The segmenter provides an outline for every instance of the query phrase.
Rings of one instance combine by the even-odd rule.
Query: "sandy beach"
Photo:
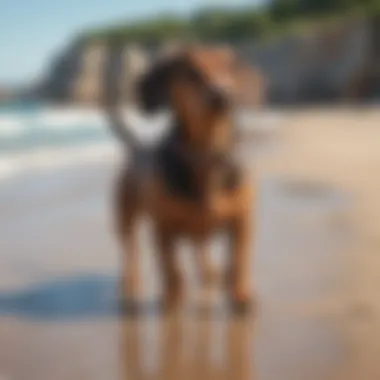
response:
[[[102,380],[175,379],[340,380],[378,380],[380,376],[380,278],[379,274],[380,232],[380,128],[380,110],[374,108],[326,109],[283,110],[281,124],[277,132],[275,148],[257,157],[253,163],[259,186],[259,203],[256,215],[257,237],[252,247],[256,254],[253,273],[258,300],[255,315],[236,320],[227,313],[222,292],[217,288],[202,293],[195,285],[190,249],[184,245],[181,257],[189,283],[188,303],[180,315],[165,317],[149,309],[138,318],[121,317],[118,306],[117,287],[119,271],[119,250],[112,232],[110,196],[117,165],[115,160],[75,165],[8,178],[0,183],[0,380]],[[149,226],[144,225],[141,232],[144,287],[144,299],[148,305],[157,298],[159,291],[153,248],[149,240]],[[214,245],[214,259],[221,267],[224,263],[223,240],[217,239]],[[198,306],[206,303],[208,313],[201,313]]]

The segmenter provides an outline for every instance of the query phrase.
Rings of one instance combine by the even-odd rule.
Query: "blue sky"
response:
[[[186,15],[193,10],[203,6],[218,5],[239,6],[247,4],[256,4],[264,0],[0,0],[0,83],[11,84],[21,84],[39,77],[46,69],[51,58],[64,47],[77,32],[89,27],[120,21],[153,16],[163,12],[172,12]]]

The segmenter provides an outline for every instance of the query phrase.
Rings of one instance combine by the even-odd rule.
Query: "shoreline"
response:
[[[225,312],[224,289],[202,295],[194,284],[193,260],[188,246],[182,246],[180,259],[189,287],[186,306],[180,315],[167,317],[148,313],[136,318],[123,317],[117,313],[117,283],[121,268],[120,248],[115,239],[112,224],[112,191],[117,165],[105,161],[92,165],[73,165],[68,168],[19,177],[18,181],[3,181],[0,188],[0,373],[12,379],[49,380],[60,372],[62,378],[112,380],[128,379],[134,374],[151,375],[156,379],[178,378],[178,372],[192,374],[189,378],[208,379],[210,373],[226,376],[241,368],[242,378],[276,379],[378,380],[380,372],[378,357],[380,337],[379,266],[380,206],[377,200],[380,187],[378,172],[380,166],[379,131],[380,110],[358,113],[326,110],[315,112],[288,112],[278,132],[282,147],[255,159],[259,201],[256,212],[257,236],[252,245],[256,255],[252,271],[258,297],[257,313],[252,318],[234,319]],[[159,288],[157,269],[149,226],[145,225],[140,232],[144,301],[157,300]],[[223,241],[215,241],[212,256],[219,269],[224,266]],[[209,314],[196,314],[200,303],[211,310]],[[121,348],[121,342],[126,343],[128,352]]]

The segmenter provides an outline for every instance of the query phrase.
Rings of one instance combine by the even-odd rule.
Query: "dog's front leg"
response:
[[[252,298],[252,285],[251,280],[253,275],[251,262],[253,254],[253,249],[251,245],[252,224],[249,215],[242,216],[231,225],[229,233],[230,233],[231,244],[230,261],[230,295],[233,307],[235,311],[239,312],[247,310],[249,308]]]
[[[122,257],[122,287],[123,301],[126,305],[131,306],[136,303],[140,294],[140,262],[137,231],[138,225],[137,221],[133,220],[124,227],[123,232],[120,236],[123,244],[124,251]]]
[[[211,248],[210,241],[204,238],[196,242],[196,250],[195,254],[198,272],[202,285],[207,286],[211,285],[215,283],[217,278],[217,269],[214,264],[212,258],[211,253]]]
[[[162,275],[163,295],[164,307],[167,309],[171,309],[177,306],[181,302],[183,294],[183,280],[181,271],[177,264],[175,248],[175,235],[166,231],[156,231],[156,239],[159,259],[159,263]]]
[[[122,264],[121,288],[122,300],[125,306],[134,306],[140,294],[140,259],[138,239],[139,218],[141,210],[133,179],[128,173],[123,173],[119,180],[116,188],[115,201],[115,212],[114,216],[116,233],[121,246],[122,252],[121,260]]]

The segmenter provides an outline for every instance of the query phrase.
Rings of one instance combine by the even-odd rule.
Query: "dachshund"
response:
[[[123,119],[117,104],[117,70],[111,70],[113,74],[108,74],[105,107],[111,126],[130,151],[130,159],[121,174],[117,183],[115,201],[117,234],[124,249],[123,280],[125,298],[136,296],[139,286],[139,257],[137,235],[138,221],[143,214],[148,215],[152,222],[159,266],[163,281],[163,304],[170,309],[182,302],[184,289],[181,272],[176,262],[175,245],[178,239],[185,237],[194,242],[202,280],[207,283],[213,272],[207,256],[208,240],[219,229],[229,235],[228,295],[234,310],[248,310],[251,303],[253,294],[251,281],[252,275],[252,237],[254,230],[252,214],[256,197],[255,185],[232,154],[237,138],[237,129],[233,119],[236,105],[250,97],[251,104],[260,105],[262,100],[262,77],[258,70],[246,64],[231,49],[224,47],[191,46],[181,49],[174,54],[162,58],[143,74],[136,86],[136,95],[139,106],[148,115],[167,108],[171,109],[173,116],[172,127],[166,137],[153,148],[148,149],[137,141]]]

